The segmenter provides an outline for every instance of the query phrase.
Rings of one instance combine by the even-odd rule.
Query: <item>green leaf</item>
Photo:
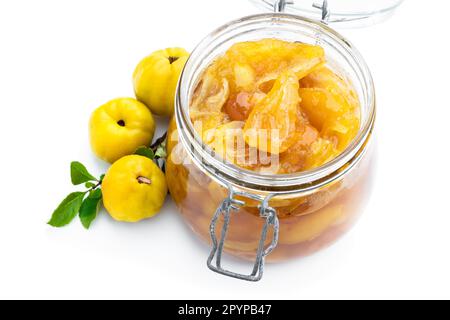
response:
[[[85,182],[85,187],[89,189],[93,188],[93,186],[94,188],[96,184],[91,182],[87,182],[86,184]]]
[[[146,157],[152,160],[155,158],[155,154],[154,154],[153,150],[147,147],[140,147],[136,150],[135,154],[138,155]]]
[[[72,162],[71,165],[71,180],[73,185],[77,185],[91,181],[97,181],[97,179],[90,174],[87,170],[85,166],[79,162]]]
[[[79,217],[82,224],[86,229],[89,229],[92,222],[97,216],[98,212],[100,209],[102,197],[102,193],[101,189],[97,189],[90,192],[89,196],[84,200],[81,206],[79,213]]]
[[[104,182],[103,181],[105,177],[105,174],[102,174],[100,177],[100,182]]]
[[[84,195],[85,197],[86,192],[75,192],[68,195],[61,203],[58,207],[53,213],[51,218],[48,224],[54,227],[62,227],[68,224],[72,221],[79,211],[83,201]]]

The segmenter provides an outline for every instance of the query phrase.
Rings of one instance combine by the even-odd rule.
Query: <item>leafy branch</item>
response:
[[[76,161],[71,163],[70,168],[71,181],[74,186],[84,184],[86,190],[79,192],[70,193],[59,205],[53,213],[51,218],[48,224],[54,227],[63,227],[67,225],[78,215],[82,224],[86,229],[90,228],[91,224],[96,218],[101,207],[103,197],[101,187],[105,175],[104,174],[97,178],[90,174],[84,165]],[[159,164],[164,172],[164,160],[167,156],[166,146],[167,138],[167,133],[155,141],[150,147],[143,146],[137,149],[135,154],[147,157]]]
[[[159,138],[149,147],[145,146],[140,147],[136,150],[135,154],[143,156],[155,161],[160,167],[164,172],[165,165],[164,161],[167,156],[167,131],[164,135]]]
[[[51,218],[48,224],[54,227],[62,227],[67,225],[78,215],[83,226],[88,229],[100,210],[102,197],[101,186],[104,176],[105,175],[100,176],[98,179],[89,173],[85,166],[79,162],[72,162],[70,167],[71,179],[72,185],[79,185],[83,184],[87,190],[80,192],[75,192],[71,193],[64,199],[53,213]]]

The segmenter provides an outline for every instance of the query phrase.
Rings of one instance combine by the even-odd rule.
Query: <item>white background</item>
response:
[[[334,246],[312,257],[267,267],[264,279],[258,283],[247,283],[219,276],[207,270],[205,263],[209,248],[195,238],[178,215],[172,202],[168,201],[162,213],[154,219],[132,225],[115,223],[104,211],[89,231],[85,231],[77,220],[69,226],[58,230],[45,225],[53,210],[66,194],[73,190],[69,180],[69,163],[73,160],[83,161],[94,174],[102,174],[108,167],[92,155],[88,143],[87,123],[92,110],[112,98],[132,95],[131,74],[138,61],[154,50],[170,46],[182,46],[190,50],[210,31],[229,20],[260,11],[244,0],[176,0],[166,1],[66,0],[17,0],[0,2],[0,289],[0,298],[261,298],[450,298],[450,211],[448,201],[450,197],[449,168],[450,107],[449,98],[450,51],[448,44],[448,2],[407,0],[390,20],[382,24],[362,29],[341,30],[361,51],[372,71],[377,86],[378,112],[377,126],[378,162],[376,185],[364,216],[353,230]]]

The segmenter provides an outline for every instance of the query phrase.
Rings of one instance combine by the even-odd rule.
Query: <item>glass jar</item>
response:
[[[176,99],[175,116],[169,127],[168,152],[166,175],[171,195],[186,222],[198,236],[213,247],[208,263],[209,268],[222,274],[246,280],[256,281],[262,278],[264,259],[273,262],[308,255],[328,246],[339,238],[355,223],[367,199],[371,178],[371,140],[375,117],[375,99],[373,82],[368,67],[356,49],[346,39],[324,24],[310,19],[288,14],[277,13],[255,15],[236,20],[216,30],[202,40],[190,56],[180,79]],[[358,135],[345,151],[332,161],[318,168],[309,171],[286,175],[262,174],[242,169],[216,156],[197,134],[189,116],[189,104],[202,72],[217,56],[222,54],[234,43],[261,39],[271,38],[315,44],[319,43],[325,50],[329,66],[352,82],[359,97],[361,106],[361,125]],[[249,276],[226,270],[222,267],[222,251],[238,257],[255,261],[253,271]]]

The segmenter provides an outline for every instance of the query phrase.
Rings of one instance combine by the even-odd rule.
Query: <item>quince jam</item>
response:
[[[342,76],[327,67],[324,50],[319,46],[272,39],[264,39],[260,41],[236,43],[222,56],[217,58],[203,73],[194,94],[190,107],[190,116],[198,132],[209,146],[223,158],[241,167],[255,171],[276,174],[289,174],[312,169],[321,166],[334,158],[344,150],[356,136],[360,127],[360,106],[358,97],[351,83]]]
[[[201,72],[193,87],[190,103],[187,107],[195,129],[205,144],[223,159],[241,168],[262,174],[277,175],[298,173],[322,166],[343,152],[355,138],[361,126],[361,109],[360,100],[352,84],[327,61],[324,49],[319,46],[272,39],[264,39],[259,41],[236,43]],[[269,203],[276,211],[279,221],[279,236],[277,248],[267,257],[267,261],[277,261],[311,254],[332,243],[347,231],[356,220],[369,192],[371,167],[369,149],[348,169],[330,182],[307,185],[310,187],[277,194]],[[192,230],[206,242],[211,243],[210,222],[216,211],[230,192],[215,180],[200,163],[192,161],[192,149],[178,142],[178,130],[176,120],[172,119],[169,129],[168,152],[166,175],[170,192],[182,215]],[[223,250],[233,255],[252,260],[258,248],[264,221],[259,214],[259,201],[237,198],[245,202],[232,213]],[[263,186],[250,191],[255,194],[267,196]],[[221,215],[215,230],[221,230],[224,221]],[[268,233],[266,245],[271,241],[273,235],[272,230]]]

